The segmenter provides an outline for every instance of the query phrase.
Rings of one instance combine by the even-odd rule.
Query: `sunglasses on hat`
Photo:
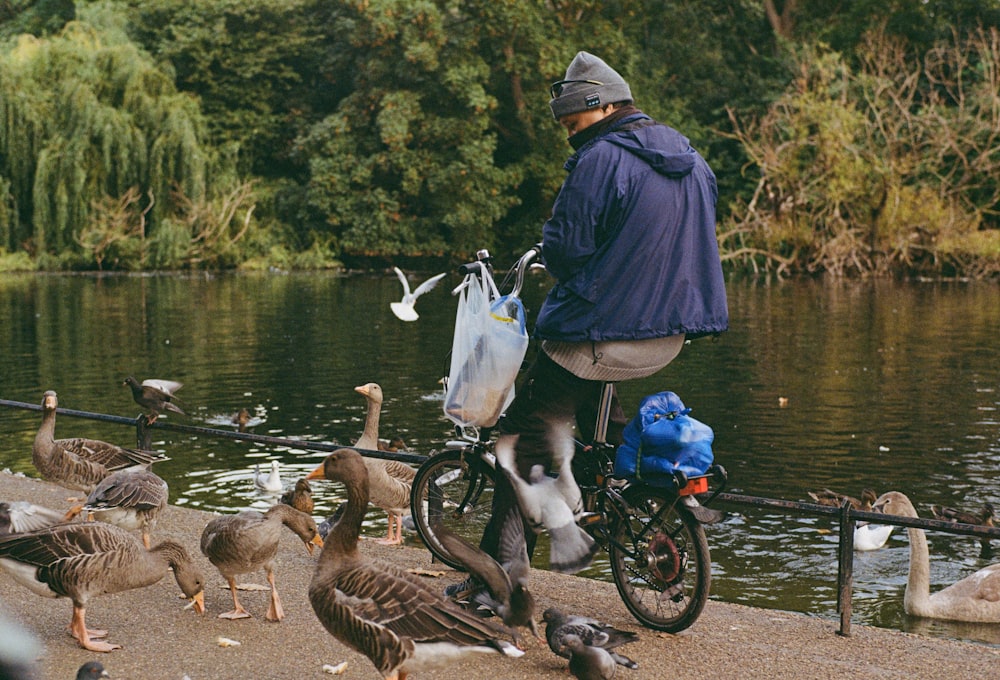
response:
[[[576,83],[581,83],[602,86],[605,84],[599,81],[585,79],[587,80],[579,79],[570,79],[568,80],[563,80],[553,83],[550,87],[550,94],[551,98],[555,99],[561,96],[565,85]]]

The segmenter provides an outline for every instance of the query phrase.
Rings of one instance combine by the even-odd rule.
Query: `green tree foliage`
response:
[[[80,262],[81,231],[93,229],[94,203],[125,196],[131,190],[151,200],[139,210],[148,215],[147,228],[136,238],[156,240],[158,227],[179,210],[181,201],[209,200],[212,173],[219,180],[214,152],[203,145],[203,122],[196,100],[175,90],[171,79],[113,27],[100,28],[88,23],[72,22],[57,36],[42,40],[23,34],[0,58],[0,174],[7,179],[8,210],[0,212],[8,220],[2,225],[3,247],[10,249],[25,247],[36,254]],[[143,266],[141,257],[129,266]]]
[[[1000,274],[1000,189],[995,181],[1000,172],[1000,31],[993,29],[935,45],[918,63],[910,59],[906,45],[878,30],[869,33],[859,55],[862,67],[855,73],[837,53],[805,51],[801,54],[800,73],[792,88],[761,118],[737,124],[739,137],[756,166],[759,179],[755,193],[731,218],[723,238],[729,257],[752,267],[774,268],[778,272],[853,274],[917,272],[993,276]]]

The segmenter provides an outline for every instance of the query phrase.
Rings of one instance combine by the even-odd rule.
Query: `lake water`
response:
[[[622,402],[633,411],[643,395],[673,389],[715,433],[714,457],[730,471],[730,492],[790,500],[808,500],[807,491],[827,487],[857,496],[864,487],[905,492],[925,518],[932,502],[975,510],[987,501],[1000,505],[1000,361],[997,356],[1000,321],[1000,289],[994,284],[949,282],[804,282],[773,283],[731,282],[729,288],[732,330],[717,340],[695,340],[657,377],[621,385]],[[401,292],[395,275],[294,274],[157,276],[0,275],[0,399],[38,404],[45,389],[57,390],[62,408],[135,417],[140,411],[121,382],[125,375],[180,380],[189,418],[171,415],[166,422],[229,429],[233,414],[245,407],[254,415],[251,432],[296,440],[350,443],[361,434],[366,403],[352,388],[374,380],[384,388],[381,436],[401,435],[414,453],[429,454],[440,449],[453,430],[441,412],[441,384],[454,321],[456,274],[418,301],[419,321],[400,323],[388,308]],[[707,530],[712,550],[715,599],[836,619],[837,535],[832,521],[748,507],[727,507],[729,518]],[[287,485],[317,464],[324,454],[295,446],[276,446],[156,429],[154,445],[172,458],[155,469],[170,485],[171,503],[225,512],[272,503],[250,483],[254,466],[278,459]],[[1000,626],[963,626],[910,619],[901,611],[908,559],[907,536],[897,530],[884,549],[855,555],[854,622],[1000,645]],[[975,539],[930,531],[932,590],[985,566]],[[39,413],[0,407],[0,467],[35,475],[30,453]],[[132,446],[135,431],[117,424],[59,416],[57,437],[88,436]],[[544,273],[529,276],[525,293],[530,319],[550,282]],[[316,484],[317,518],[326,515],[340,499],[335,484]],[[365,533],[384,534],[385,514],[371,511]],[[606,579],[606,565],[598,561],[588,575]]]

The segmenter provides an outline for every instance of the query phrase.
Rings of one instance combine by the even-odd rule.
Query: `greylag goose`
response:
[[[991,503],[986,502],[978,512],[968,512],[949,507],[937,505],[930,506],[935,519],[946,521],[991,527],[994,526],[995,509]],[[982,557],[987,557],[991,554],[992,548],[989,537],[982,537],[980,540]]]
[[[277,460],[272,460],[268,472],[261,472],[259,465],[255,465],[254,476],[254,485],[259,489],[266,492],[275,494],[280,493],[283,489],[283,484],[281,480],[279,464]]]
[[[70,519],[63,513],[25,501],[14,501],[12,502],[0,502],[0,536],[17,533],[23,533],[42,529]]]
[[[907,614],[927,618],[969,622],[992,623],[1000,622],[1000,563],[990,565],[961,580],[938,591],[930,593],[930,565],[928,545],[924,530],[910,527],[907,531],[910,542],[910,555],[908,579],[904,595],[904,610]],[[892,491],[884,494],[877,499],[875,506],[878,510],[887,514],[914,518],[918,515],[910,500],[903,493]]]
[[[42,403],[43,417],[32,446],[32,461],[43,478],[69,488],[89,492],[103,479],[115,471],[138,465],[146,467],[165,458],[154,452],[129,449],[98,440],[82,438],[55,439],[55,426],[58,401],[56,392],[49,390],[44,393]]]
[[[446,550],[467,568],[469,573],[485,585],[488,593],[480,592],[472,596],[473,602],[494,612],[501,617],[505,625],[515,630],[519,627],[527,627],[536,638],[542,639],[535,618],[535,601],[527,586],[530,566],[526,548],[523,522],[519,514],[512,507],[502,523],[498,552],[499,562],[483,550],[469,543],[449,530],[439,521],[439,517],[431,517],[431,524],[434,534]],[[519,635],[515,640],[519,648],[524,648]]]
[[[101,481],[89,495],[81,510],[88,512],[89,517],[118,526],[128,530],[140,530],[143,543],[147,550],[151,548],[150,533],[155,527],[158,516],[168,504],[168,485],[162,478],[150,471],[140,467],[135,467],[113,473]]]
[[[548,608],[543,613],[543,619],[546,623],[546,639],[551,650],[563,658],[570,658],[569,650],[563,645],[567,636],[575,635],[587,646],[600,647],[607,651],[617,664],[633,669],[639,667],[634,661],[614,651],[617,647],[639,640],[638,635],[632,632],[620,630],[592,618],[574,615],[567,615],[557,608]]]
[[[287,505],[277,503],[265,513],[250,510],[212,519],[203,530],[200,545],[202,553],[212,562],[227,581],[233,598],[234,610],[218,615],[225,619],[250,618],[250,613],[238,602],[236,576],[264,568],[271,589],[270,602],[265,618],[269,621],[281,621],[284,617],[282,605],[276,588],[273,567],[273,562],[278,550],[282,527],[287,527],[302,539],[311,555],[314,546],[323,546],[315,521],[309,516]]]
[[[562,650],[568,654],[569,662],[569,670],[572,675],[580,680],[609,680],[615,676],[618,664],[607,650],[601,647],[584,644],[580,637],[574,634],[569,634],[562,637]]]
[[[314,502],[312,498],[312,490],[310,484],[304,478],[300,478],[296,482],[293,488],[285,492],[280,498],[280,502],[293,507],[301,512],[312,516],[314,508]]]
[[[151,425],[163,411],[169,411],[182,415],[186,415],[185,411],[181,409],[182,402],[173,394],[183,387],[182,383],[168,380],[152,379],[143,380],[141,384],[132,376],[127,376],[122,383],[130,388],[133,399],[135,403],[148,410],[147,423]]]
[[[368,657],[385,679],[402,679],[410,673],[451,663],[469,654],[501,652],[513,658],[524,654],[499,636],[512,634],[506,628],[466,611],[431,589],[418,578],[389,563],[369,561],[360,552],[358,546],[361,526],[369,498],[368,472],[360,454],[350,449],[341,449],[331,454],[306,478],[339,481],[346,486],[347,503],[343,514],[328,536],[309,587],[309,599],[320,622],[337,639]]]
[[[384,544],[402,544],[402,520],[404,513],[409,512],[411,488],[416,472],[413,468],[399,461],[362,457],[369,473],[371,503],[387,512],[388,516],[388,530],[386,538],[378,540]],[[383,402],[383,391],[377,383],[368,383],[354,389],[365,397],[368,405],[363,434],[354,445],[358,448],[374,451],[378,449],[378,433],[381,407]]]
[[[389,303],[391,310],[397,318],[403,321],[416,321],[419,317],[414,307],[417,300],[420,296],[434,288],[447,273],[440,273],[424,281],[412,293],[406,275],[397,267],[393,267],[397,277],[400,281],[403,289],[402,301]]]
[[[87,522],[57,525],[37,531],[0,537],[0,568],[6,571],[19,583],[39,595],[50,597],[67,597],[73,601],[73,614],[69,630],[83,648],[98,652],[110,652],[121,647],[99,639],[107,635],[106,631],[87,630],[85,620],[86,607],[92,597],[149,586],[161,580],[171,567],[177,583],[186,597],[193,600],[197,613],[204,613],[203,577],[182,545],[172,541],[164,541],[147,551],[138,539],[123,529],[106,523]]]

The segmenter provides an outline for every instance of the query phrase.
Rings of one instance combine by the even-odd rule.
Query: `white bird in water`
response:
[[[440,273],[428,279],[419,285],[412,293],[406,275],[397,267],[393,268],[403,287],[403,296],[401,302],[390,302],[390,308],[397,318],[403,321],[415,321],[420,317],[413,307],[420,296],[434,288],[447,273]]]
[[[280,476],[278,460],[272,460],[270,470],[267,474],[260,471],[259,465],[255,465],[254,482],[257,488],[267,492],[278,493],[283,490],[283,485]]]

